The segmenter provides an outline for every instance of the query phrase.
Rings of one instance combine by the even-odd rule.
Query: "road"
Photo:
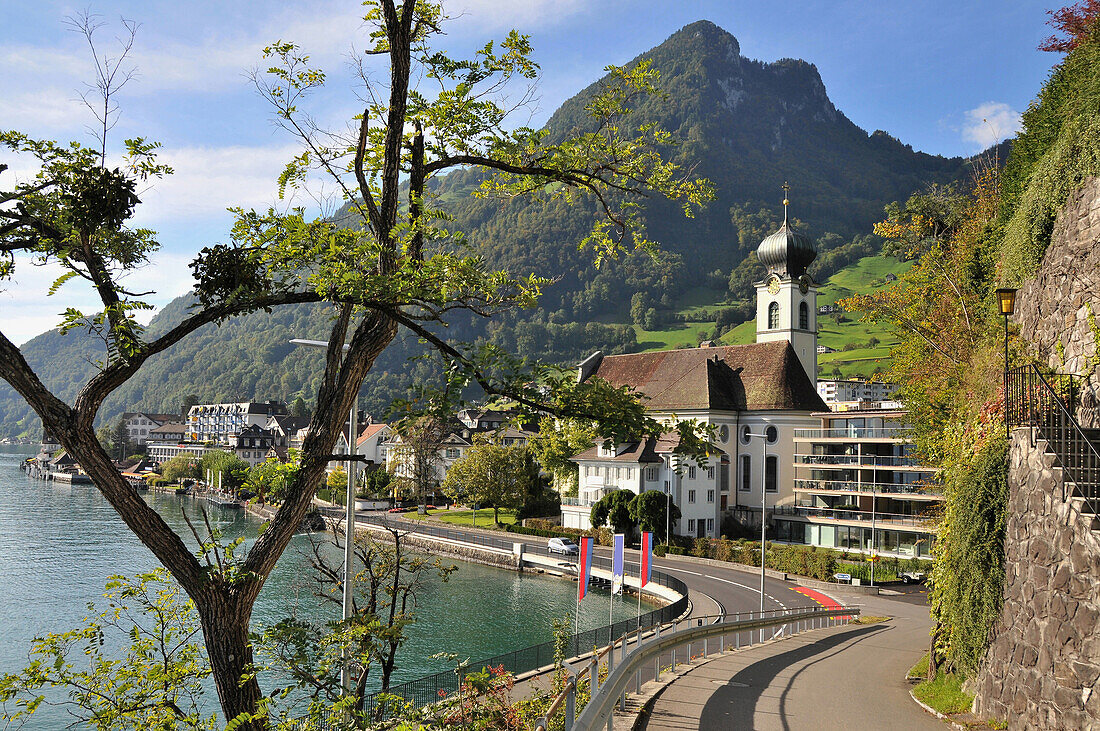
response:
[[[784,731],[819,729],[941,729],[943,724],[922,711],[909,697],[905,672],[918,660],[927,644],[930,625],[925,588],[919,585],[891,587],[889,596],[836,595],[843,604],[860,606],[864,614],[892,618],[881,624],[840,627],[746,650],[701,667],[677,679],[660,694],[646,728],[655,731],[690,729],[777,729]],[[685,581],[693,607],[692,616],[758,611],[760,602],[759,573],[722,565],[695,563],[673,557],[655,559],[653,567]],[[545,541],[528,537],[453,526],[427,525],[420,521],[401,520],[401,527],[416,531],[442,532],[449,538],[511,550],[512,543],[523,542],[527,553],[546,554]],[[814,599],[797,591],[799,585],[768,576],[765,583],[765,609],[814,607]],[[626,551],[626,564],[637,566],[639,551]],[[611,549],[598,546],[595,556],[610,560]],[[662,667],[671,664],[670,656],[661,660]],[[649,671],[641,681],[653,678]]]

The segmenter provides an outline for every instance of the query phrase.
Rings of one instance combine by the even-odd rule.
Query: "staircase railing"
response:
[[[1083,380],[1080,376],[1065,374],[1051,374],[1045,377],[1034,364],[1012,369],[1006,376],[1006,416],[1009,427],[1022,426],[1036,428],[1039,436],[1047,441],[1057,463],[1063,469],[1062,500],[1067,500],[1067,482],[1075,486],[1074,496],[1085,500],[1084,512],[1100,516],[1100,452],[1097,447],[1100,430],[1084,429],[1075,418],[1077,399]]]

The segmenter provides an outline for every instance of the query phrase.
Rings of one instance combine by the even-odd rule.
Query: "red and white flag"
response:
[[[580,541],[580,550],[578,560],[579,579],[578,580],[578,603],[586,596],[587,590],[591,575],[591,566],[593,550],[593,537],[582,537]]]

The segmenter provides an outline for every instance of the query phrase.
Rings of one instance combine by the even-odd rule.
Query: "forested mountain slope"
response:
[[[886,203],[902,199],[933,182],[949,182],[967,175],[967,161],[918,153],[884,132],[865,133],[831,103],[815,66],[791,58],[768,63],[742,58],[736,38],[708,21],[699,21],[679,30],[659,46],[641,55],[659,70],[666,97],[643,102],[631,122],[656,121],[680,140],[673,159],[714,181],[718,198],[696,219],[685,219],[664,203],[654,202],[647,212],[650,237],[662,243],[659,261],[635,254],[596,270],[589,252],[578,251],[575,244],[585,233],[590,213],[559,203],[504,202],[470,197],[481,176],[474,169],[447,176],[433,186],[439,204],[455,217],[453,228],[466,232],[470,244],[494,265],[514,273],[534,272],[559,278],[547,291],[540,310],[493,319],[455,323],[447,334],[460,340],[490,339],[523,355],[568,363],[595,349],[621,353],[636,347],[634,329],[627,324],[632,295],[642,291],[658,306],[673,310],[681,297],[705,280],[725,283],[740,263],[747,282],[746,256],[781,219],[782,182],[791,182],[792,214],[819,243],[823,260],[842,263],[870,254],[868,235]],[[289,337],[324,337],[329,314],[322,306],[298,306],[271,313],[259,312],[199,331],[171,351],[151,361],[102,407],[103,421],[125,410],[176,411],[190,394],[202,401],[310,397],[321,367],[319,354],[292,349]],[[50,387],[69,400],[92,372],[102,347],[91,336],[50,332],[24,344],[22,351]],[[392,347],[378,362],[363,389],[363,407],[377,414],[414,379],[429,373],[426,365],[408,359],[420,352],[414,341]],[[38,436],[37,420],[12,389],[0,384],[0,436]],[[552,136],[562,136],[586,124],[582,109],[594,85],[564,103],[547,124]],[[189,300],[180,297],[156,316],[149,329],[157,331],[177,322]]]

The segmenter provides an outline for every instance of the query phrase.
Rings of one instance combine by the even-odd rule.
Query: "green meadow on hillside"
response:
[[[819,377],[870,378],[889,368],[890,349],[894,342],[886,328],[880,325],[860,322],[858,311],[823,315],[818,316],[819,344],[836,349],[835,353],[819,354]],[[647,330],[635,324],[634,328],[642,351],[652,351],[694,346],[712,334],[715,324],[704,315],[727,304],[721,291],[712,288],[700,287],[688,292],[675,313],[686,321],[673,323],[662,329]],[[867,294],[890,285],[887,275],[901,276],[911,264],[882,256],[868,256],[839,271],[821,285],[817,300],[819,306],[833,305],[839,300],[857,294]],[[749,320],[726,332],[720,339],[721,344],[747,344],[755,341],[755,321]]]

